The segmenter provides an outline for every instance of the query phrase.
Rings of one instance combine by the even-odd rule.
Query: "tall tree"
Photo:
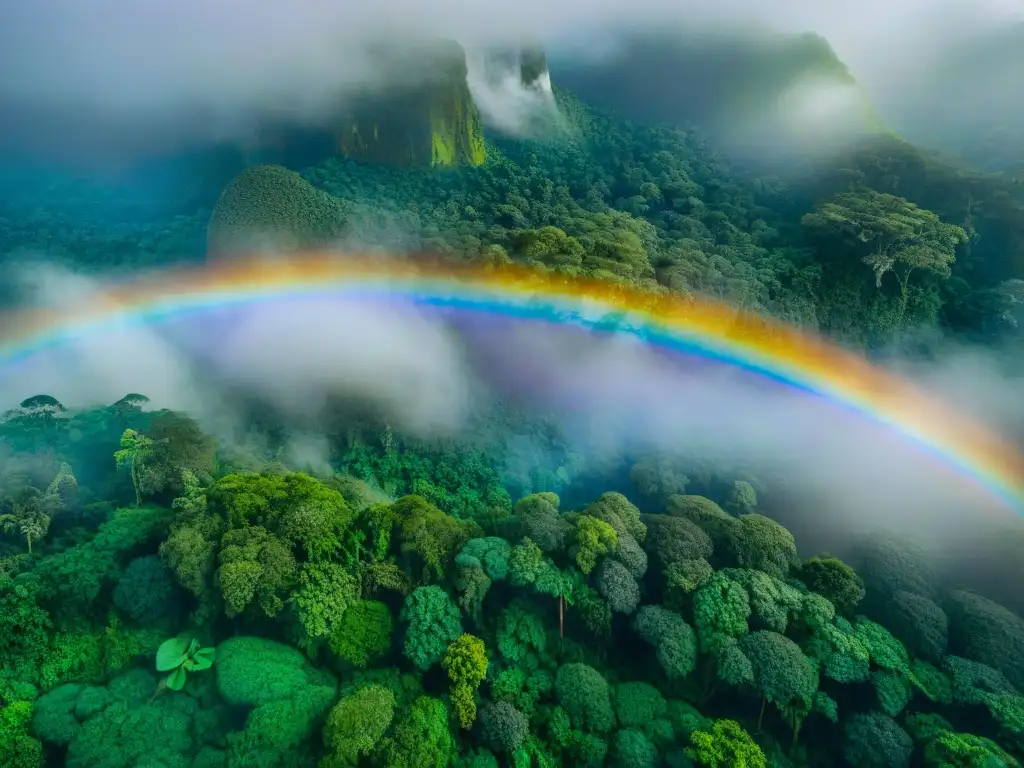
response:
[[[942,278],[949,277],[958,246],[966,243],[968,238],[963,228],[942,222],[938,215],[903,198],[862,188],[836,195],[831,201],[818,204],[815,210],[803,216],[802,225],[827,237],[839,239],[875,272],[876,287],[881,288],[886,274],[892,273],[898,282],[900,293],[897,327],[902,324],[908,300],[911,274],[922,271],[930,272]]]
[[[132,429],[128,429],[123,432],[120,442],[121,449],[113,454],[119,467],[125,467],[129,469],[136,497],[136,504],[141,507],[142,488],[141,484],[142,472],[146,460],[153,452],[153,441],[148,437]]]

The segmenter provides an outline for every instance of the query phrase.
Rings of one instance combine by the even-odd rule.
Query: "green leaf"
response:
[[[193,656],[194,660],[207,659],[212,664],[216,658],[216,648],[214,647],[200,648]]]
[[[191,660],[191,665],[190,670],[200,671],[203,670],[208,669],[212,666],[213,662],[208,656],[197,656]]]
[[[168,689],[175,691],[180,691],[185,685],[187,674],[183,667],[179,666],[167,679],[166,683]]]
[[[186,653],[188,646],[188,641],[181,638],[173,638],[162,643],[157,652],[156,657],[156,669],[161,672],[169,671],[178,667],[182,664],[187,657]]]

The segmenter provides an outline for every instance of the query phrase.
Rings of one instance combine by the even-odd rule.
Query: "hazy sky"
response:
[[[812,0],[531,0],[500,2],[491,0],[306,0],[297,4],[259,0],[34,0],[0,3],[0,98],[20,97],[66,108],[157,120],[196,119],[186,108],[217,108],[222,114],[205,116],[206,128],[230,121],[240,109],[273,107],[314,110],[333,99],[339,88],[371,80],[375,74],[363,51],[366,41],[399,35],[445,35],[471,43],[534,37],[550,40],[593,35],[593,27],[674,22],[767,25],[791,31],[815,30],[826,36],[857,74],[869,81],[900,80],[900,74],[926,65],[932,55],[977,24],[1004,22],[1019,4],[1018,0],[868,0],[828,3]]]

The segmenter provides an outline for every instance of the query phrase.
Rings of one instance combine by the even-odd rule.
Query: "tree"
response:
[[[421,583],[443,580],[449,563],[470,538],[465,527],[452,517],[444,513],[419,496],[412,495],[401,498],[391,507],[400,522],[400,547],[403,554],[411,560],[411,570],[421,573]]]
[[[751,482],[744,480],[737,480],[733,484],[730,490],[726,505],[729,512],[736,515],[740,515],[753,513],[758,503],[757,493]]]
[[[753,666],[755,686],[762,696],[762,718],[765,703],[770,702],[776,706],[792,729],[795,744],[803,719],[810,713],[819,682],[818,671],[796,643],[781,634],[766,630],[759,630],[740,639],[741,648]]]
[[[647,527],[647,536],[644,545],[648,553],[659,567],[663,570],[671,565],[684,560],[710,560],[713,553],[713,546],[710,536],[696,524],[685,518],[665,515],[645,515],[643,519]]]
[[[128,467],[136,497],[136,505],[140,507],[142,500],[142,472],[146,461],[152,455],[153,447],[153,440],[133,429],[126,429],[122,435],[120,441],[121,448],[113,455],[119,467]]]
[[[692,628],[677,614],[661,606],[655,605],[647,605],[640,608],[633,619],[632,626],[639,636],[656,649],[656,656],[667,676],[671,679],[682,679],[693,671],[696,662],[697,650],[696,636]]]
[[[729,548],[737,564],[742,568],[755,569],[780,578],[785,578],[788,574],[790,567],[797,562],[797,552],[794,537],[787,529],[772,519],[752,512],[736,518],[736,523],[731,529],[728,539]]]
[[[448,724],[448,713],[443,701],[427,696],[420,696],[413,703],[410,709],[396,720],[392,736],[383,740],[379,746],[380,759],[374,763],[392,766],[449,766],[458,752]]]
[[[613,738],[611,747],[612,765],[616,768],[651,768],[656,765],[658,757],[658,750],[642,731],[630,727],[616,732]]]
[[[546,226],[536,230],[514,230],[509,236],[514,248],[526,259],[535,263],[550,266],[570,274],[580,274],[585,250],[577,238],[567,235],[564,231],[553,226]]]
[[[177,607],[175,597],[176,587],[164,562],[157,556],[144,556],[131,561],[119,579],[113,594],[114,605],[123,613],[134,621],[146,626],[152,625],[165,617],[173,615]]]
[[[767,768],[767,761],[761,749],[744,729],[735,720],[719,720],[714,722],[709,730],[696,730],[690,733],[691,746],[686,749],[687,757],[706,768]]]
[[[481,639],[469,634],[463,634],[450,644],[442,660],[442,666],[448,675],[452,686],[451,696],[453,705],[462,728],[467,729],[471,727],[476,717],[475,691],[486,677],[488,665],[485,645]]]
[[[168,491],[179,493],[183,490],[182,471],[189,471],[200,477],[207,477],[212,474],[215,462],[216,442],[203,432],[198,423],[186,414],[172,411],[161,411],[154,416],[147,431],[151,449],[139,478],[144,496],[153,496]]]
[[[509,702],[486,703],[480,713],[481,730],[484,739],[496,752],[512,754],[529,736],[529,723],[525,716]]]
[[[655,455],[650,455],[642,458],[631,467],[629,476],[631,481],[642,494],[654,500],[661,501],[670,496],[684,493],[689,479],[671,458]]]
[[[513,512],[520,522],[524,534],[537,544],[547,554],[554,554],[564,550],[571,528],[569,524],[559,512],[558,508],[560,501],[557,495],[550,493],[536,493],[525,497],[516,503]]]
[[[933,663],[940,663],[946,654],[948,642],[948,618],[941,607],[926,597],[903,591],[897,591],[884,607],[882,619],[895,637],[901,641],[911,653]]]
[[[449,595],[436,584],[415,589],[405,600],[401,613],[401,619],[408,622],[404,650],[405,656],[423,671],[441,661],[448,646],[463,633],[459,612]]]
[[[575,530],[574,557],[581,572],[587,576],[597,565],[599,556],[613,552],[617,545],[617,537],[615,531],[608,523],[588,515],[582,515],[577,519]]]
[[[344,697],[329,711],[323,732],[324,743],[329,752],[330,766],[356,766],[361,756],[370,754],[383,737],[392,720],[396,704],[394,693],[380,685],[368,685],[352,694]]]
[[[600,593],[607,601],[612,610],[626,614],[631,614],[636,608],[640,600],[640,590],[639,586],[625,566],[615,560],[603,560],[597,574],[597,588]]]
[[[846,721],[844,728],[843,756],[854,768],[906,768],[909,764],[913,749],[913,742],[909,735],[889,716],[876,712],[852,714]]]
[[[797,569],[797,576],[810,590],[823,596],[833,603],[837,611],[851,616],[865,595],[865,590],[863,582],[853,569],[838,558],[828,555],[811,557]]]
[[[391,645],[394,623],[388,606],[381,602],[368,600],[359,600],[344,611],[329,640],[329,649],[337,656],[359,667],[365,667],[386,654]]]
[[[748,621],[751,612],[748,594],[743,585],[723,572],[719,571],[713,574],[707,583],[698,590],[694,597],[694,622],[700,649],[703,653],[714,653],[727,638],[740,638],[749,631]]]
[[[673,495],[668,498],[665,504],[665,511],[667,515],[684,518],[697,526],[709,535],[716,549],[722,544],[727,543],[728,537],[736,524],[736,518],[730,515],[712,500],[700,495]]]
[[[1000,671],[1016,686],[1024,688],[1024,620],[998,603],[969,591],[955,591],[949,595],[946,604],[949,617],[949,645],[952,653],[986,664]]]
[[[358,601],[358,591],[356,581],[340,564],[328,562],[305,563],[299,570],[297,586],[291,598],[298,619],[307,639],[314,640],[330,636],[336,632],[342,621],[344,614]]]
[[[608,684],[603,676],[591,666],[580,663],[570,663],[559,668],[556,677],[556,692],[559,703],[569,715],[574,728],[600,734],[609,732],[615,726],[615,721]]]
[[[627,682],[614,687],[614,704],[616,717],[619,725],[624,728],[642,728],[663,717],[667,711],[667,704],[664,698],[658,690],[649,684],[641,682]]]
[[[823,234],[840,238],[853,248],[863,263],[871,267],[874,272],[877,287],[881,288],[884,276],[891,272],[898,281],[900,296],[897,326],[902,324],[909,295],[909,280],[914,271],[929,272],[943,278],[949,277],[958,246],[967,243],[967,235],[961,227],[945,223],[933,212],[919,207],[903,198],[865,188],[839,194],[830,201],[822,203],[801,219],[803,226]]]
[[[5,531],[16,531],[25,539],[29,555],[33,550],[33,543],[45,537],[48,532],[52,518],[51,514],[59,503],[59,497],[45,494],[35,488],[28,487],[19,492],[10,502],[11,513],[0,515],[0,523]]]
[[[297,563],[289,548],[277,537],[258,526],[232,529],[226,532],[221,539],[220,564],[217,574],[227,616],[233,618],[255,604],[267,617],[275,617],[283,608],[296,579]]]

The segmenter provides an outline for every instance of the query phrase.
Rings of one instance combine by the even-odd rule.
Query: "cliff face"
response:
[[[385,93],[361,98],[348,109],[335,134],[340,152],[353,158],[397,165],[446,167],[483,164],[486,157],[482,123],[467,84],[467,67],[464,50],[457,43],[444,43],[417,50],[413,61],[405,60],[402,67],[414,66],[424,74],[415,82],[392,87]]]

